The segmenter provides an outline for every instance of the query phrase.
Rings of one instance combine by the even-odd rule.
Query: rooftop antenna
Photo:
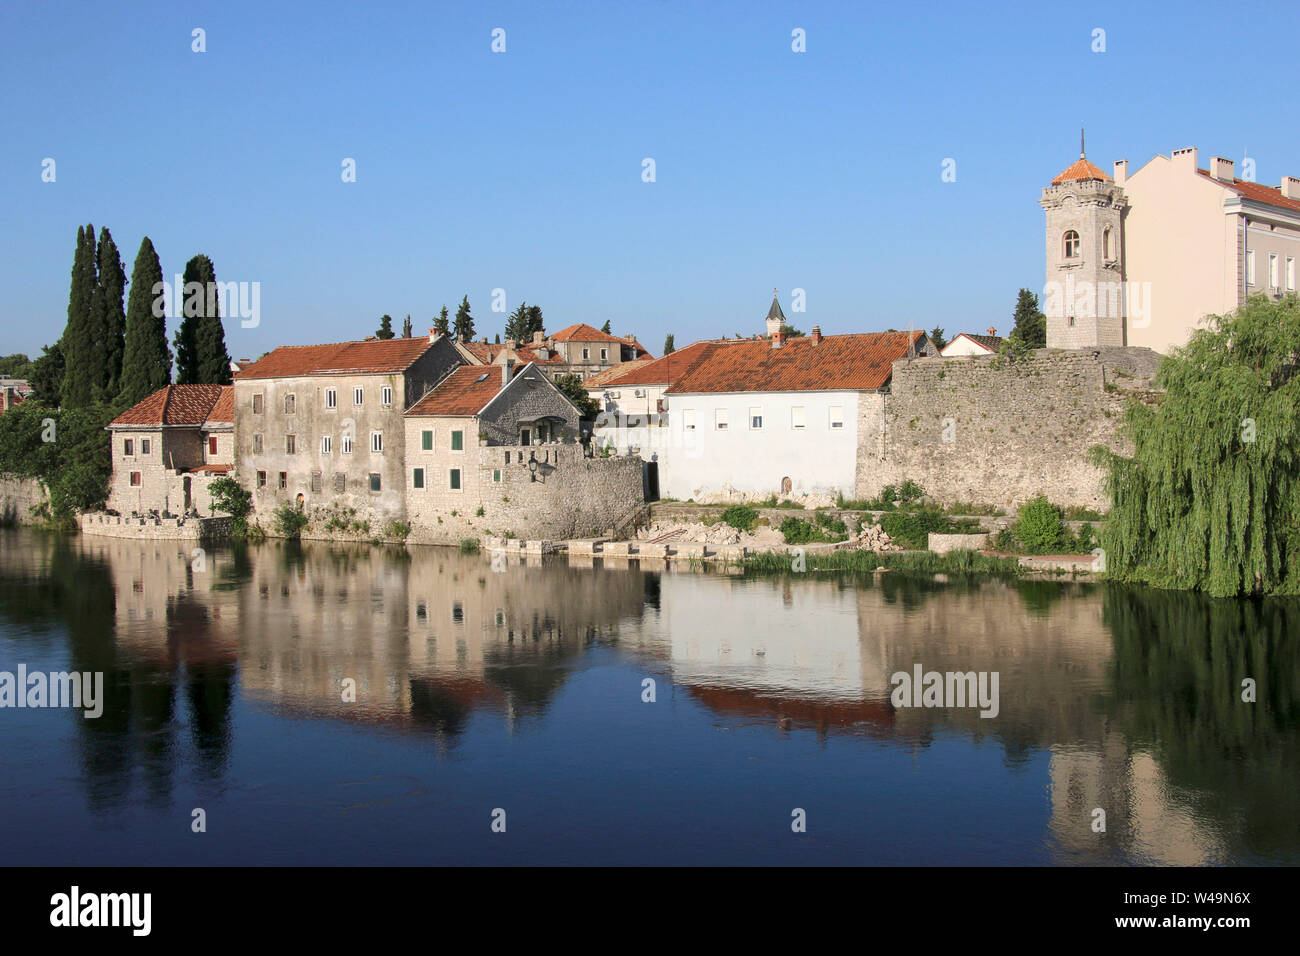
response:
[[[1080,152],[1080,159],[1086,159],[1085,142],[1084,126],[1081,123]]]

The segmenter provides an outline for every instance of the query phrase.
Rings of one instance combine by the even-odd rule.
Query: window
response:
[[[343,454],[351,454],[353,450],[353,438],[350,433],[346,433],[342,436],[341,443],[341,450]]]
[[[124,456],[134,456],[134,439],[125,439],[123,445],[123,452]]]
[[[1070,259],[1079,257],[1080,245],[1080,241],[1079,234],[1073,230],[1069,230],[1064,235],[1064,257]]]
[[[433,448],[433,429],[426,429],[421,431],[421,450],[426,451],[431,451]]]
[[[832,430],[843,428],[843,407],[840,405],[831,405],[829,409],[829,426]]]
[[[451,469],[450,474],[449,485],[451,490],[461,490],[461,469]]]
[[[257,393],[252,396],[252,410],[254,414],[261,414],[263,411],[263,401],[264,397],[262,393]]]
[[[696,419],[695,410],[691,409],[686,409],[682,413],[683,430],[696,430]]]
[[[282,490],[287,488],[287,473],[282,471],[278,476],[278,487]]]
[[[762,407],[751,407],[749,410],[750,430],[761,430],[763,426]]]
[[[1295,266],[1295,259],[1289,256],[1286,261],[1286,289],[1289,291],[1296,291]]]
[[[418,489],[423,489],[425,486],[424,482],[425,476],[424,468],[415,468],[413,472],[413,488]]]
[[[371,493],[377,493],[382,491],[382,482],[381,475],[376,473],[371,473],[369,476],[369,485]]]
[[[311,483],[310,487],[312,492],[321,492],[323,488],[323,474],[319,471],[313,471],[311,477]]]
[[[358,387],[354,389],[354,406],[363,406],[364,393],[362,388]]]
[[[460,430],[453,430],[451,433],[451,450],[455,451],[459,451],[463,450],[463,432]]]
[[[715,409],[715,430],[726,430],[728,426],[728,409],[723,408]]]
[[[322,455],[328,455],[332,453],[332,436],[326,435],[321,438],[321,451]]]
[[[256,472],[256,482],[258,488],[265,488],[267,481],[267,473],[263,469]]]
[[[500,469],[493,469],[493,483],[500,483],[502,473]]]
[[[1112,235],[1110,227],[1103,230],[1103,258],[1107,261],[1112,260],[1114,257],[1112,250]]]
[[[383,437],[382,432],[371,432],[370,441],[371,452],[378,454],[383,452]]]
[[[608,358],[608,348],[600,348],[600,359],[605,362]]]
[[[801,430],[806,427],[806,410],[804,406],[793,406],[791,409],[791,425],[792,429]]]
[[[1067,318],[1067,325],[1070,327],[1074,327],[1076,323],[1075,317],[1071,316]]]
[[[1255,283],[1255,251],[1250,249],[1247,253],[1246,269],[1247,275],[1247,284],[1253,286]]]
[[[346,475],[343,473],[335,473],[334,478],[333,485],[335,493],[343,493],[346,489]]]
[[[291,434],[285,436],[285,450],[286,454],[296,454],[296,436]]]
[[[381,404],[385,407],[390,407],[392,404],[392,388],[389,386],[384,386],[381,390]]]
[[[590,348],[584,348],[580,351],[582,352],[582,358],[587,361],[590,357]]]
[[[1269,285],[1270,289],[1277,289],[1279,286],[1279,260],[1277,254],[1269,254]]]
[[[335,409],[337,406],[337,400],[336,391],[333,387],[325,390],[325,405],[326,409]]]
[[[295,412],[296,408],[296,398],[295,394],[291,393],[284,396],[284,412],[287,414],[291,414]]]
[[[262,454],[264,446],[263,434],[254,434],[253,439],[253,454]]]
[[[520,438],[520,445],[527,446],[531,444],[531,433],[530,429],[525,428],[521,429]]]
[[[140,451],[142,456],[146,456],[150,454],[151,446],[151,439],[141,439],[140,445],[141,445]]]
[[[215,456],[218,452],[218,438],[214,435],[208,437],[208,450],[209,454]],[[147,448],[145,448],[145,453],[147,453]]]
[[[136,487],[140,487],[142,483],[142,473],[138,471],[134,471],[130,473],[130,486]]]

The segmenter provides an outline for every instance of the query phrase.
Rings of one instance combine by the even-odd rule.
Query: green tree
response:
[[[1097,446],[1092,460],[1104,468],[1113,505],[1102,535],[1107,574],[1122,581],[1144,582],[1163,587],[1203,590],[1214,596],[1300,592],[1300,384],[1295,357],[1300,354],[1300,300],[1293,296],[1274,303],[1259,296],[1232,314],[1214,317],[1160,365],[1155,384],[1165,392],[1158,404],[1131,403],[1125,414],[1122,433],[1133,444],[1131,458]]]
[[[536,305],[530,305],[526,311],[526,316],[527,320],[524,329],[524,336],[520,341],[531,342],[536,333],[545,333],[543,314],[541,307]]]
[[[666,336],[663,348],[663,354],[666,355],[670,354],[675,351],[675,341],[673,333],[668,333]]]
[[[527,339],[528,317],[528,307],[525,301],[521,301],[517,307],[509,316],[505,325],[505,337],[508,340],[512,339],[521,344]]]
[[[556,386],[578,407],[583,419],[594,419],[599,412],[599,404],[591,398],[583,386],[581,378],[575,374],[568,373],[558,377],[555,381]]]
[[[786,339],[803,336],[804,332],[787,323],[783,323],[780,329],[781,333]],[[737,338],[743,338],[744,336],[737,332]]]
[[[106,397],[115,396],[119,388],[124,348],[126,276],[119,251],[107,227],[101,227],[97,252],[98,283],[96,305],[96,325],[103,333],[104,374],[103,393]]]
[[[395,334],[392,328],[392,317],[388,314],[384,314],[381,318],[380,325],[375,334],[376,338],[383,340],[388,340],[394,338]]]
[[[611,334],[611,321],[607,319],[601,327],[600,331],[601,331],[607,334]]]
[[[33,361],[29,377],[29,383],[34,391],[34,398],[49,408],[55,408],[59,405],[65,369],[61,340],[43,347],[42,354]]]
[[[467,296],[464,296],[456,314],[454,322],[454,333],[457,339],[463,341],[468,341],[472,339],[474,332],[474,322]]]
[[[949,343],[945,336],[946,329],[937,326],[928,333],[928,337],[936,349],[941,350]]]
[[[175,335],[176,379],[177,384],[231,384],[230,359],[225,343],[216,284],[215,268],[209,256],[199,254],[187,261],[183,276],[183,289],[176,293],[183,299],[182,320]]]
[[[25,353],[15,353],[0,358],[0,376],[10,377],[29,380],[34,365]]]
[[[1013,317],[1014,325],[1010,336],[1028,348],[1042,348],[1046,346],[1046,317],[1039,308],[1038,296],[1028,289],[1022,288],[1019,292]]]
[[[405,318],[403,323],[402,338],[412,338],[413,328],[410,313]]]
[[[128,301],[122,375],[118,403],[126,407],[133,405],[170,382],[172,355],[167,343],[165,313],[160,291],[163,284],[162,270],[155,248],[147,236],[143,239],[134,263]]]
[[[441,309],[439,316],[435,319],[434,324],[435,331],[442,335],[449,335],[449,314],[447,306],[445,304]]]
[[[67,323],[62,340],[67,373],[62,382],[61,405],[68,407],[79,407],[89,404],[104,381],[103,340],[102,330],[96,327],[97,308],[96,293],[95,233],[92,226],[79,227],[71,277]]]
[[[499,333],[494,336],[494,344],[499,345],[501,344],[501,337]]]

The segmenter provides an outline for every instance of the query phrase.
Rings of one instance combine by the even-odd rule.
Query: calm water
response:
[[[96,721],[74,710],[0,709],[0,864],[692,863],[867,864],[1195,864],[1300,862],[1300,607],[1057,583],[944,583],[902,576],[750,578],[708,573],[571,566],[564,558],[494,570],[488,558],[435,549],[402,550],[281,544],[211,551],[198,571],[186,546],[0,532],[0,671],[104,671],[108,705]],[[971,708],[894,708],[890,674],[924,670],[999,672],[1000,714],[988,720]],[[1240,702],[1240,681],[1257,681],[1258,702]],[[193,809],[206,811],[207,833],[190,832]],[[493,809],[506,811],[506,834],[491,832]],[[791,832],[794,808],[806,811],[807,833]],[[1093,808],[1106,810],[1106,833],[1092,832]],[[356,681],[356,702],[343,701],[344,680]],[[655,680],[656,701],[642,701],[645,679]]]

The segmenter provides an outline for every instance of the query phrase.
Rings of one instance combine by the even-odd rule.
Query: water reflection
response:
[[[495,726],[545,753],[551,712],[568,694],[600,711],[605,691],[573,686],[592,667],[614,666],[658,679],[662,697],[688,706],[680,720],[705,719],[692,738],[709,747],[708,726],[755,729],[778,746],[789,734],[812,733],[827,752],[867,758],[871,748],[890,748],[919,762],[952,760],[950,745],[1000,748],[1003,771],[981,785],[994,790],[1040,774],[1044,824],[1030,823],[1024,838],[1041,862],[1193,864],[1297,859],[1297,698],[1296,605],[1213,601],[1186,595],[1048,582],[939,582],[896,576],[763,578],[674,570],[647,572],[514,559],[501,574],[486,559],[445,550],[285,544],[211,550],[197,563],[187,544],[51,537],[7,531],[0,552],[0,670],[20,660],[104,672],[108,704],[102,719],[75,721],[78,781],[93,812],[169,805],[182,777],[217,793],[238,782],[231,763],[267,729],[240,720],[241,705],[279,720],[407,735],[472,761],[479,750],[468,742],[475,726]],[[1000,672],[1000,714],[988,721],[975,709],[894,708],[889,675],[917,664],[928,670]],[[950,792],[935,799],[962,802],[962,777],[954,770]],[[1258,702],[1240,701],[1244,678],[1257,681]],[[1106,833],[1091,828],[1095,808],[1106,810]]]

